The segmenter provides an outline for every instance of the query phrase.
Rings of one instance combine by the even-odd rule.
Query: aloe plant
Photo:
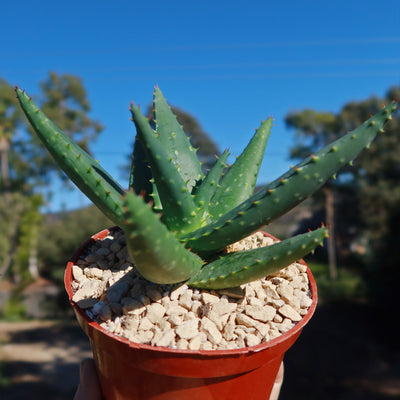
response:
[[[77,145],[43,114],[23,90],[15,89],[22,108],[35,131],[61,168],[78,187],[102,212],[123,229],[130,254],[136,267],[144,278],[159,284],[185,282],[193,287],[214,289],[232,287],[267,276],[303,257],[321,244],[328,234],[327,228],[323,227],[263,248],[227,254],[221,252],[226,246],[247,236],[263,227],[291,209],[319,188],[342,167],[352,161],[375,137],[397,107],[394,101],[359,127],[304,160],[257,193],[253,194],[258,173],[272,125],[272,118],[263,121],[242,153],[230,167],[227,163],[229,152],[225,151],[210,170],[204,175],[193,147],[159,89],[155,89],[153,98],[154,125],[141,113],[140,108],[132,104],[130,110],[137,131],[129,187],[126,191],[88,154]]]

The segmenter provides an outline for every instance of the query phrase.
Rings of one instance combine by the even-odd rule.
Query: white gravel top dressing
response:
[[[74,292],[73,301],[106,330],[135,342],[178,349],[203,350],[211,350],[234,349],[257,345],[275,338],[292,328],[307,312],[312,302],[306,265],[295,263],[264,279],[256,281],[231,289],[206,291],[193,289],[184,284],[166,285],[158,285],[147,281],[139,275],[129,257],[122,232],[108,234],[105,239],[96,241],[90,248],[86,255],[77,262],[72,269],[74,280],[71,286]],[[274,241],[259,232],[231,246],[227,251],[234,251],[266,246]]]

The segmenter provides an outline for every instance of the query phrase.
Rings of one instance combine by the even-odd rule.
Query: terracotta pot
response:
[[[107,235],[110,230],[104,230],[87,241],[76,251],[67,266],[65,274],[65,287],[79,323],[82,328],[89,337],[104,396],[108,400],[199,400],[218,399],[241,400],[245,399],[260,400],[268,399],[276,376],[285,353],[297,339],[306,323],[310,320],[315,310],[317,302],[317,290],[315,281],[310,271],[308,271],[313,301],[306,315],[291,330],[268,342],[256,346],[231,350],[178,350],[148,345],[137,344],[107,331],[87,316],[71,299],[73,295],[71,287],[72,277],[72,266],[77,260],[82,252],[94,241]]]

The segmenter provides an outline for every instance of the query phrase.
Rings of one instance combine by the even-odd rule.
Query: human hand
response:
[[[283,382],[284,372],[284,366],[283,362],[282,362],[278,371],[271,394],[269,400],[277,400],[279,396],[281,388]]]
[[[73,400],[102,400],[103,396],[101,390],[99,379],[97,373],[93,359],[86,359],[81,362],[80,369],[80,383]]]

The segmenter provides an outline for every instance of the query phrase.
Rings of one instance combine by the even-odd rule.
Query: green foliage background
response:
[[[339,264],[356,269],[366,283],[366,296],[369,302],[389,310],[391,304],[400,304],[400,295],[398,289],[400,282],[400,272],[397,248],[400,241],[400,117],[398,112],[385,128],[385,132],[377,137],[368,151],[362,152],[353,165],[342,170],[338,175],[336,180],[328,183],[335,194],[335,235]],[[287,125],[295,129],[296,141],[291,151],[292,157],[296,158],[306,153],[312,153],[318,147],[353,129],[379,110],[383,105],[400,98],[400,86],[392,86],[382,98],[374,96],[363,101],[353,101],[345,104],[337,114],[309,109],[289,113],[286,118]],[[323,219],[323,192],[313,198],[313,208],[322,210]]]
[[[40,231],[40,241],[38,247],[40,270],[42,275],[59,283],[62,283],[64,271],[67,262],[74,252],[83,242],[94,234],[106,228],[112,227],[112,222],[105,217],[94,205],[86,208],[54,215],[46,215],[44,223]]]

